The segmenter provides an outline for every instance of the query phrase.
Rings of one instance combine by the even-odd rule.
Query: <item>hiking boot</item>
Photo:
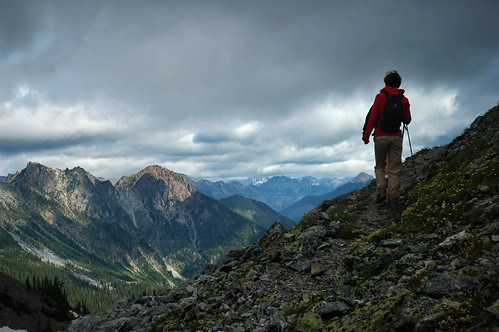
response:
[[[388,202],[390,204],[394,205],[398,204],[399,198],[397,197],[389,197]]]
[[[385,195],[379,195],[379,193],[376,197],[375,201],[373,201],[377,204],[383,203],[386,197]]]

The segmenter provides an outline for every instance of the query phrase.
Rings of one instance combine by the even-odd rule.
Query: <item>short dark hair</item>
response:
[[[401,77],[396,70],[392,70],[392,71],[387,72],[384,78],[384,81],[386,85],[394,88],[399,88],[402,80]]]

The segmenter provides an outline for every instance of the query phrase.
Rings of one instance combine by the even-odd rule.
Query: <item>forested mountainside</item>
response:
[[[27,278],[24,284],[5,274],[0,272],[0,328],[7,326],[14,330],[35,331],[59,331],[67,329],[72,319],[76,317],[71,310],[69,303],[67,301],[65,291],[62,282],[58,279],[50,280],[47,278],[41,279],[35,278]],[[82,314],[81,305],[77,310]]]
[[[70,331],[108,330],[163,331],[373,331],[497,331],[499,324],[499,180],[498,139],[499,106],[477,118],[465,132],[447,145],[423,150],[405,161],[401,182],[403,195],[399,206],[374,205],[375,184],[332,200],[324,201],[310,212],[290,231],[276,222],[256,244],[228,254],[224,262],[206,265],[203,272],[175,288],[164,292],[120,303],[104,314],[88,316],[73,322]]]

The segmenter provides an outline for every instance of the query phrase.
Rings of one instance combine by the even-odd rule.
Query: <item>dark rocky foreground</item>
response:
[[[499,108],[495,107],[474,122],[469,129],[449,145],[421,151],[406,161],[402,178],[402,198],[398,206],[374,205],[374,184],[331,201],[325,201],[310,212],[289,232],[279,223],[273,224],[258,243],[239,251],[230,252],[225,261],[216,265],[207,265],[201,273],[182,285],[158,295],[146,296],[117,305],[105,313],[81,318],[73,322],[70,331],[401,331],[499,331],[499,211],[498,138]]]
[[[51,282],[47,279],[42,281],[35,287],[34,283],[30,287],[5,274],[0,272],[0,332],[17,331],[57,331],[66,329],[75,317],[71,311],[69,305],[61,292],[60,284]]]

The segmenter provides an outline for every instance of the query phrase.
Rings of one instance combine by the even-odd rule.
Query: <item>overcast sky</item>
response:
[[[330,177],[354,176],[363,171],[373,175],[374,158],[373,143],[365,146],[360,137],[365,116],[376,95],[383,86],[384,73],[393,69],[398,70],[411,105],[413,121],[409,127],[413,150],[448,143],[478,116],[497,104],[499,99],[499,1],[421,1],[247,1],[13,1],[1,0],[0,5],[0,176],[23,169],[30,160],[61,169],[80,166],[98,177],[119,177],[137,172],[149,165],[157,164],[179,173],[210,180],[274,175]],[[405,140],[404,157],[410,155],[409,146]]]

